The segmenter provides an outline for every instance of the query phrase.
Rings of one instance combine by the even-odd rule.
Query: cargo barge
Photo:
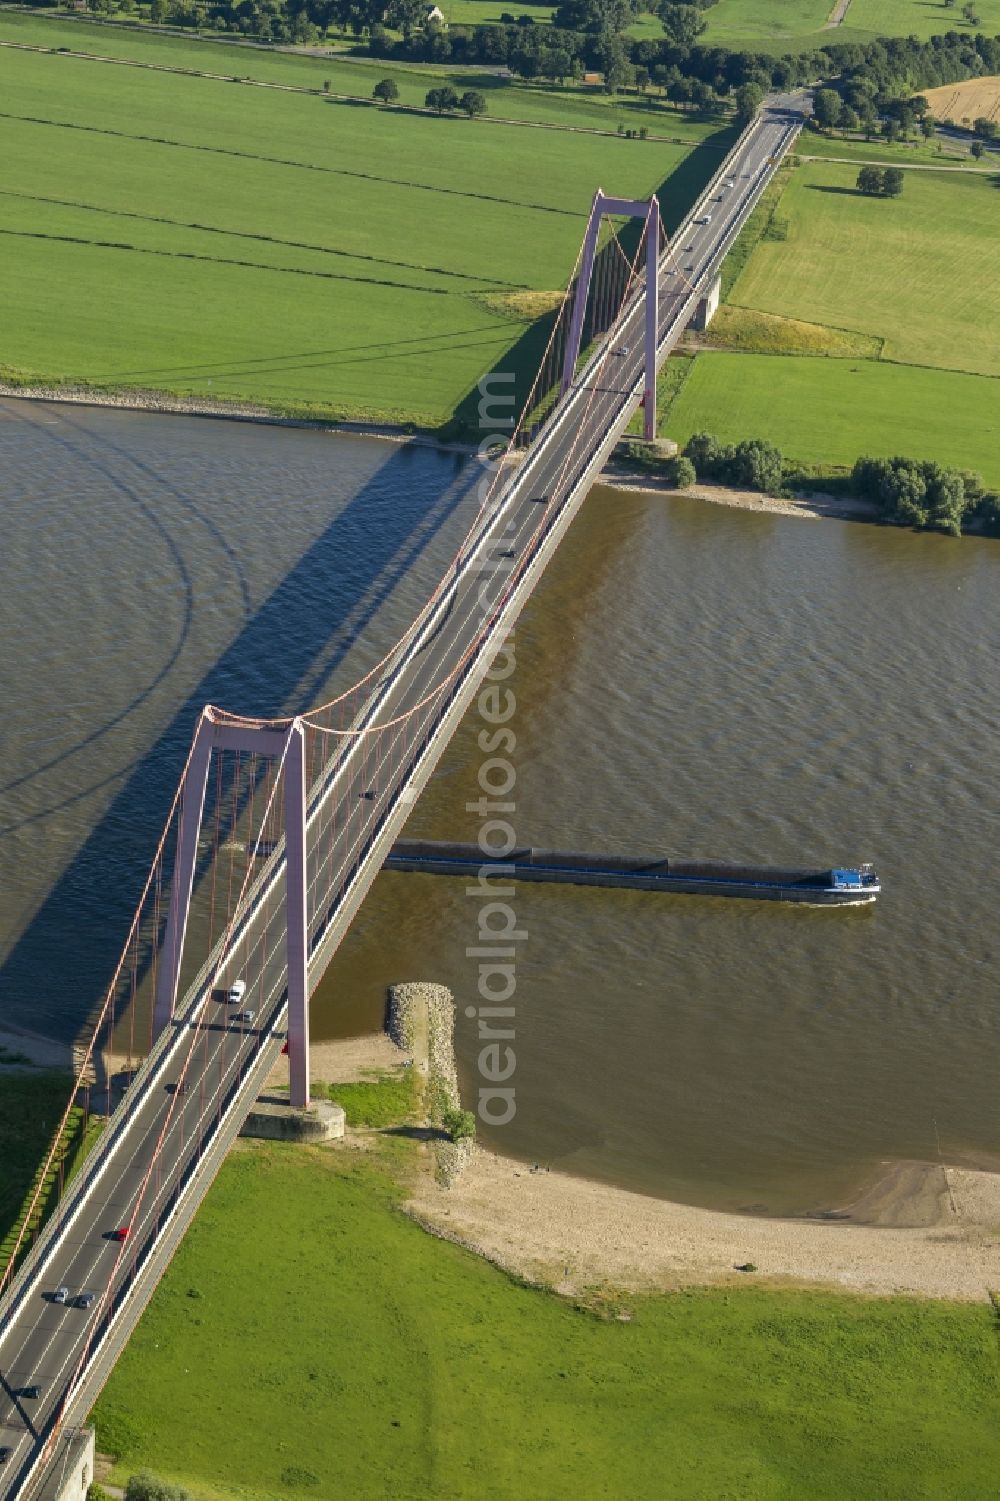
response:
[[[875,901],[882,889],[872,864],[849,867],[795,867],[737,864],[712,860],[698,861],[638,858],[527,847],[517,848],[504,857],[484,856],[477,844],[402,839],[394,844],[384,864],[384,869],[446,875],[639,889],[682,894],[735,897],[826,906],[869,904]]]

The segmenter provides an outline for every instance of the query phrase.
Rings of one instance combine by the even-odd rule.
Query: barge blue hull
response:
[[[739,865],[718,861],[655,860],[522,847],[503,858],[484,857],[477,844],[400,840],[392,848],[384,864],[384,869],[445,875],[652,890],[668,893],[746,898],[824,906],[862,905],[874,902],[882,889],[871,866],[855,868],[802,868]]]

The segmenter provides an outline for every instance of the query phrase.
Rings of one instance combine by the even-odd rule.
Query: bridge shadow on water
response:
[[[390,455],[335,512],[324,529],[247,618],[236,636],[180,702],[155,740],[126,770],[123,785],[53,886],[0,969],[0,1026],[47,1035],[69,1044],[84,1035],[114,972],[202,706],[209,702],[250,713],[271,714],[299,711],[313,705],[336,669],[465,500],[478,472],[456,453],[449,473],[441,459],[413,446],[392,447]],[[168,474],[100,430],[100,419],[71,439],[45,427],[46,440],[63,446],[72,464],[88,463],[131,505],[173,507],[180,514],[206,505],[202,496],[177,487]],[[389,644],[397,632],[383,621],[376,630]],[[400,626],[409,621],[410,609],[400,612]],[[335,438],[328,459],[336,463]]]

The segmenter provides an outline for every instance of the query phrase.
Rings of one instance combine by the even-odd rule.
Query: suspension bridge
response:
[[[56,1495],[74,1434],[88,1413],[258,1094],[283,1052],[288,1052],[290,1103],[308,1106],[309,996],[338,946],[428,778],[601,468],[640,404],[653,434],[656,374],[715,281],[722,260],[798,132],[807,106],[802,96],[773,97],[742,135],[675,236],[665,236],[656,204],[596,196],[584,242],[534,386],[520,414],[505,416],[505,451],[490,464],[473,523],[432,595],[388,656],[338,698],[294,717],[266,721],[205,707],[120,960],[83,1055],[77,1084],[0,1282],[0,1499]],[[104,1126],[41,1229],[41,1194],[61,1168],[69,1129],[83,1106],[82,1121]],[[609,216],[642,221],[638,246],[630,256],[607,224]]]

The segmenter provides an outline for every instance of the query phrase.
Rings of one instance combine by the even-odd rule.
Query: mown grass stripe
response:
[[[137,142],[271,164],[434,194],[498,204],[583,221],[585,212],[501,196],[389,177],[377,174],[242,151],[231,148],[145,135],[71,121],[0,111],[0,118],[14,120],[25,124],[79,131]]]

